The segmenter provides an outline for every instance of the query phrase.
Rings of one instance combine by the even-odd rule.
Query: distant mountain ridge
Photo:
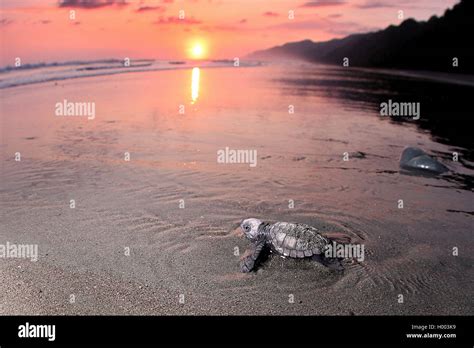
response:
[[[471,33],[474,22],[474,0],[462,0],[451,9],[446,10],[442,17],[433,16],[428,21],[418,22],[412,19],[407,19],[397,26],[391,25],[385,29],[375,32],[351,35],[341,39],[336,39],[324,42],[314,42],[310,40],[289,43],[268,49],[255,52],[248,56],[253,59],[296,58],[308,61],[342,65],[343,58],[349,58],[350,66],[411,69],[466,73],[474,73],[474,39]],[[453,57],[459,58],[459,67],[453,67]]]

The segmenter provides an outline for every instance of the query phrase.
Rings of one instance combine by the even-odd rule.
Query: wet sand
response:
[[[0,259],[0,314],[261,314],[324,315],[471,314],[473,310],[473,193],[470,185],[474,164],[467,159],[460,162],[449,161],[453,149],[468,155],[472,150],[449,140],[438,141],[436,134],[410,122],[397,123],[376,115],[370,100],[351,101],[346,93],[361,93],[360,87],[348,86],[333,69],[318,71],[317,79],[333,82],[333,87],[302,82],[298,86],[284,79],[299,78],[298,72],[266,67],[238,69],[202,69],[198,100],[191,101],[191,70],[181,70],[139,73],[78,79],[2,90],[1,105],[2,116],[1,221],[0,243],[38,243],[39,261]],[[246,275],[239,272],[239,256],[234,255],[236,246],[241,256],[250,244],[232,231],[236,223],[250,216],[264,220],[302,222],[318,227],[324,232],[340,232],[365,245],[366,255],[363,263],[347,263],[344,274],[335,274],[317,263],[270,257],[256,273]],[[401,175],[398,170],[398,158],[405,145],[418,146],[444,160],[456,175],[438,178]],[[96,119],[54,117],[54,104],[64,99],[96,102]],[[225,148],[258,150],[258,164],[254,169],[247,164],[218,164],[215,152]],[[343,153],[362,151],[366,156],[343,161]],[[388,97],[394,92],[382,84],[379,89]],[[22,152],[21,163],[13,160],[16,151]],[[397,199],[404,199],[404,209],[397,209]],[[289,104],[296,106],[294,115],[287,114]],[[185,105],[185,115],[178,114],[179,104]],[[365,83],[372,86],[377,82],[365,76]],[[452,256],[452,247],[459,247],[459,256]],[[124,161],[124,152],[131,153],[131,161]],[[77,201],[74,210],[69,207],[70,199]],[[404,304],[397,303],[400,294],[404,295]],[[70,295],[75,294],[75,304],[69,303]],[[288,208],[289,199],[294,201],[294,208]],[[125,256],[125,247],[130,248],[130,256]]]

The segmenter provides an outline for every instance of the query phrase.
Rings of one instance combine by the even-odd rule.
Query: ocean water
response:
[[[224,66],[194,68],[185,64],[182,68],[84,77],[58,71],[61,78],[45,79],[49,72],[31,73],[24,77],[2,77],[1,116],[2,135],[1,240],[38,242],[41,264],[57,267],[66,272],[91,272],[94,276],[113,275],[124,281],[135,280],[157,290],[154,296],[157,302],[173,301],[178,294],[186,294],[187,310],[178,308],[170,313],[216,314],[472,314],[473,276],[473,140],[467,125],[471,114],[468,97],[473,88],[369,71],[297,63],[240,67]],[[326,232],[342,233],[365,246],[365,262],[347,262],[345,271],[337,275],[316,263],[270,256],[257,272],[246,276],[239,271],[239,258],[250,245],[234,231],[235,225],[248,216],[267,221],[287,221],[311,224]],[[397,161],[404,146],[418,146],[447,165],[452,170],[439,178],[400,173]],[[421,119],[380,117],[380,103],[390,99],[405,102],[420,102]],[[55,116],[55,105],[64,101],[95,103],[95,118]],[[256,165],[218,162],[218,151],[226,149],[257,151]],[[76,66],[36,68],[40,69],[78,71]],[[137,313],[163,313],[140,306]],[[124,246],[131,247],[133,257],[123,257]],[[102,314],[110,310],[97,303],[95,310]],[[21,162],[14,161],[15,152],[21,152]],[[399,294],[406,296],[403,305],[397,302]],[[70,198],[76,201],[76,209],[69,208]],[[288,302],[289,295],[294,295],[295,303]],[[455,151],[460,160],[452,160]]]

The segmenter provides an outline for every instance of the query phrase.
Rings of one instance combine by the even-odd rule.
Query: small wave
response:
[[[3,73],[13,71],[37,69],[41,68],[56,67],[70,66],[79,65],[104,64],[122,64],[124,60],[114,59],[102,59],[104,60],[80,61],[81,60],[76,61],[54,62],[47,63],[43,62],[36,63],[24,64],[18,67],[12,66],[11,65],[0,68],[0,74]],[[134,62],[153,62],[153,59],[137,59],[139,60],[134,60]]]
[[[123,60],[113,59],[105,60],[57,62],[47,63],[26,64],[20,67],[16,67],[8,66],[0,69],[0,89],[8,88],[32,84],[86,77],[90,77],[135,72],[181,69],[189,69],[195,67],[206,68],[229,67],[233,67],[233,61],[222,60],[220,61],[171,61],[147,59],[142,59],[130,61],[130,66],[125,66]],[[251,61],[241,62],[239,66],[243,67],[260,66],[261,62]]]

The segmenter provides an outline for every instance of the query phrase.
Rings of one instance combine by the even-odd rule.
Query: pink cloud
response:
[[[382,2],[384,1],[373,0],[369,0],[362,4],[356,5],[356,7],[363,9],[386,8],[389,7],[395,7],[396,5],[392,3]]]
[[[95,9],[108,6],[124,6],[128,5],[127,0],[60,0],[59,7],[68,7],[88,9]]]
[[[203,31],[209,32],[220,31],[238,31],[242,30],[242,29],[232,25],[216,25],[212,26],[201,26],[199,29]]]
[[[4,19],[0,19],[0,26],[5,26],[13,23],[14,21],[10,19],[6,18],[2,18]]]
[[[264,11],[263,16],[271,17],[275,17],[279,16],[279,14],[275,12],[269,11],[266,12],[265,13]]]
[[[161,17],[156,21],[153,23],[161,25],[172,24],[178,24],[191,25],[199,24],[203,23],[199,20],[192,18],[194,17],[181,19],[180,18],[172,16],[166,18],[165,17]]]
[[[300,7],[320,7],[337,6],[345,4],[345,1],[341,0],[317,0],[315,1],[311,1],[304,4]]]
[[[166,8],[162,6],[141,6],[134,12],[151,12],[149,11],[165,12],[166,10]]]

